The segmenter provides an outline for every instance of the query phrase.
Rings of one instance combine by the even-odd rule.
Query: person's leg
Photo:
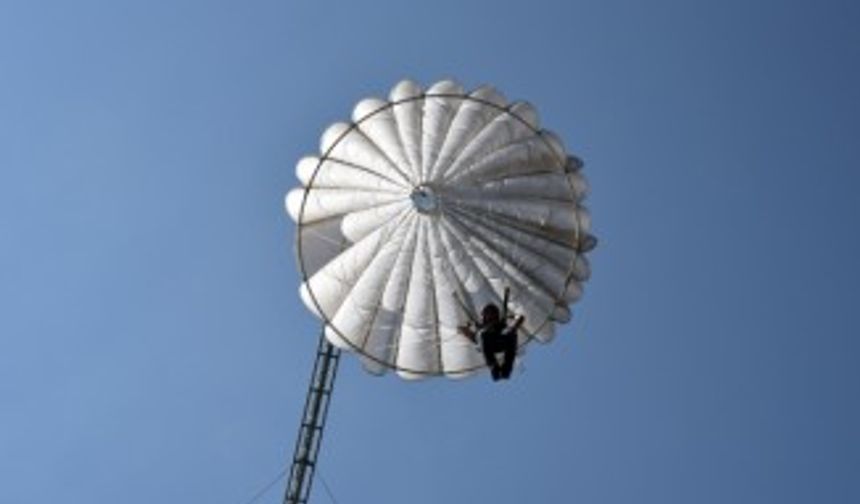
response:
[[[491,375],[494,381],[499,379],[501,372],[500,368],[495,355],[496,347],[491,341],[484,340],[482,346],[483,353],[487,365],[490,369]]]
[[[516,332],[505,333],[503,337],[504,355],[503,365],[501,365],[500,374],[503,379],[508,379],[511,375],[516,356],[517,342]]]
[[[497,381],[502,378],[501,377],[501,371],[500,367],[496,366],[490,368],[490,373],[493,381]]]

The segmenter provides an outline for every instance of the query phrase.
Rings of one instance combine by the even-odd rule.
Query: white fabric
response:
[[[488,302],[501,305],[504,289],[510,288],[509,310],[526,317],[520,336],[521,343],[531,338],[546,342],[553,338],[556,324],[570,321],[569,304],[579,299],[591,269],[581,247],[589,242],[590,215],[582,203],[589,191],[579,159],[568,155],[557,136],[540,128],[536,110],[526,102],[510,103],[496,90],[486,85],[468,93],[454,81],[441,81],[424,90],[415,82],[401,81],[391,91],[387,100],[370,98],[359,101],[352,112],[353,123],[335,123],[322,134],[319,155],[302,158],[295,169],[302,187],[291,190],[285,199],[289,215],[300,225],[298,255],[305,280],[300,290],[303,301],[326,325],[326,335],[334,345],[359,352],[366,369],[377,374],[393,368],[407,380],[433,375],[464,377],[484,366],[477,348],[457,331]]]

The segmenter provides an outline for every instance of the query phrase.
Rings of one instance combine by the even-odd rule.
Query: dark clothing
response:
[[[496,323],[480,328],[477,334],[478,340],[481,345],[486,362],[490,369],[494,380],[501,378],[508,379],[512,371],[517,349],[517,334],[516,330],[508,327],[502,323]],[[503,361],[499,365],[496,355],[498,353],[504,353]]]

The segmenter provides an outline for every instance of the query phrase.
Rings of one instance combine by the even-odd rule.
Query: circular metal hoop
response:
[[[511,109],[511,105],[501,106],[490,101],[463,94],[441,93],[424,93],[399,100],[390,102],[366,114],[350,124],[321,155],[313,172],[303,190],[297,221],[298,231],[296,235],[296,256],[303,283],[308,286],[307,291],[318,313],[327,327],[332,329],[350,349],[386,369],[403,372],[418,376],[438,376],[443,375],[453,377],[470,374],[488,366],[483,364],[454,370],[428,371],[408,368],[378,357],[357,346],[336,327],[322,307],[309,283],[309,275],[302,247],[303,223],[308,196],[314,188],[314,183],[324,162],[331,158],[331,154],[340,142],[366,121],[384,111],[406,103],[433,98],[444,98],[475,102],[481,105],[495,109],[500,113],[505,114],[527,127],[535,137],[539,138],[556,159],[556,168],[551,172],[566,173],[566,157],[559,155],[547,138],[544,130],[533,127],[529,122]],[[425,185],[419,181],[410,195],[417,212],[427,215],[432,215],[439,212],[437,196],[433,187]],[[566,306],[565,295],[570,282],[574,280],[574,264],[578,255],[578,251],[567,266],[563,290],[554,297],[555,304]],[[522,330],[526,337],[518,346],[518,352],[535,338],[535,333],[539,332],[547,325],[555,322],[551,312],[547,314],[534,332]],[[574,242],[579,243],[582,231],[577,220],[574,232]],[[576,195],[572,182],[566,176],[568,193],[572,196]],[[556,242],[557,244],[570,248],[572,244]],[[575,202],[576,198],[570,200]]]

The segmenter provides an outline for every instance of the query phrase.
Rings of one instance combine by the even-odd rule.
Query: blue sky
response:
[[[0,2],[0,503],[243,503],[280,471],[290,458],[319,327],[298,301],[292,224],[282,210],[282,195],[296,183],[292,168],[298,157],[315,152],[325,125],[348,117],[354,101],[384,93],[404,76],[426,83],[452,76],[468,87],[492,82],[507,95],[536,103],[543,120],[586,162],[596,234],[601,238],[584,300],[552,346],[531,348],[524,372],[500,386],[485,379],[412,383],[366,375],[353,358],[343,360],[319,469],[339,503],[538,502],[629,503],[852,503],[860,501],[860,345],[857,328],[860,94],[860,11],[854,2],[294,2],[288,1],[42,2]],[[282,484],[259,502],[281,502]],[[313,502],[331,502],[317,482]]]

